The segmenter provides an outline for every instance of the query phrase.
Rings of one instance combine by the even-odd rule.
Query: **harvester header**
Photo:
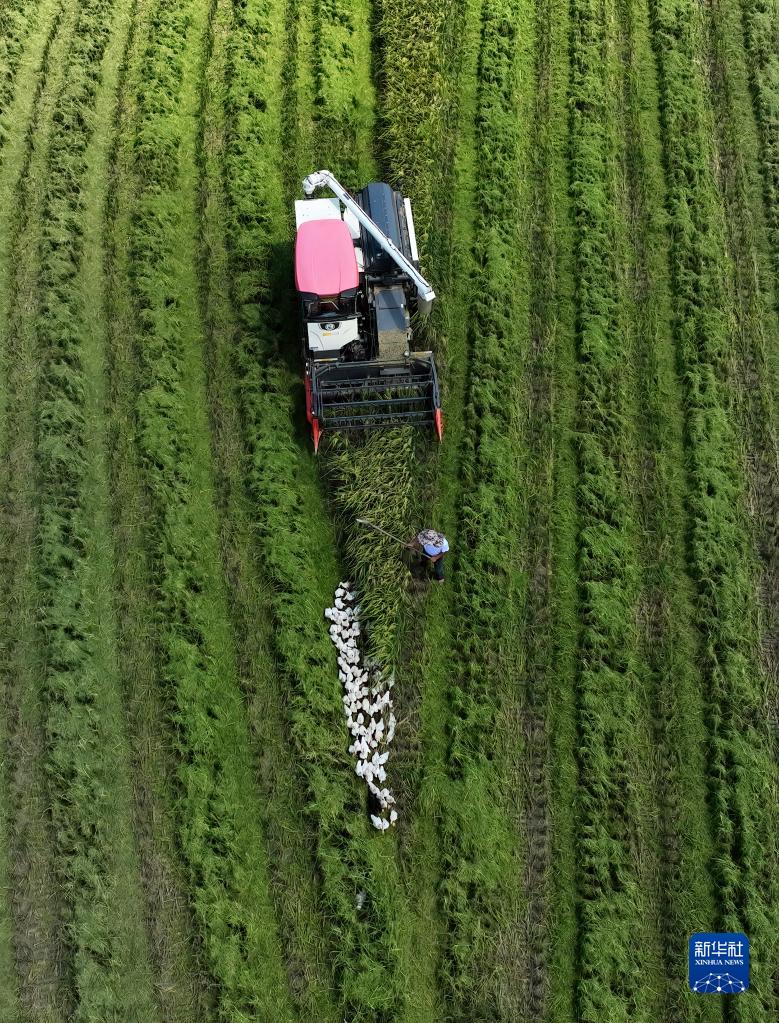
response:
[[[384,183],[370,183],[352,197],[328,170],[311,173],[302,183],[307,199],[296,201],[295,281],[300,300],[307,411],[316,451],[323,430],[356,430],[412,424],[433,426],[441,440],[443,427],[438,380],[432,351],[413,351],[412,316],[428,314],[436,294],[420,271],[410,200]],[[327,187],[335,198],[311,198],[317,189]]]

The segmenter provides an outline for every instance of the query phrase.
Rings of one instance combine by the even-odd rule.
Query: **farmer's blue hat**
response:
[[[425,543],[423,547],[424,553],[431,557],[442,553],[446,553],[449,549],[448,541],[442,537],[442,543],[440,544]]]

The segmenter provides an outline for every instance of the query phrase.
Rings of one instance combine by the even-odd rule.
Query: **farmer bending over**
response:
[[[442,534],[432,529],[423,529],[416,536],[410,545],[427,561],[432,564],[435,582],[444,583],[444,572],[443,559],[449,548],[448,542]]]

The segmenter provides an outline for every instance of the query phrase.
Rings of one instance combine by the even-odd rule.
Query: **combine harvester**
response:
[[[296,201],[295,281],[301,304],[307,418],[310,422],[315,452],[323,430],[355,430],[411,424],[433,426],[440,441],[443,429],[438,379],[432,351],[413,352],[412,315],[427,315],[436,296],[420,272],[410,201],[385,183],[371,183],[352,197],[327,169],[310,174],[302,183],[307,199]],[[318,188],[329,188],[336,198],[311,198]]]

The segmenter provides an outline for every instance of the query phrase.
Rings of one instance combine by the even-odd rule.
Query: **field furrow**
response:
[[[9,916],[3,933],[10,937],[16,976],[5,995],[12,1002],[16,988],[19,1011],[33,1020],[57,1020],[63,1018],[71,1001],[65,977],[66,957],[62,920],[63,903],[58,891],[45,764],[44,706],[42,688],[44,668],[37,635],[39,596],[36,574],[35,543],[39,518],[35,459],[37,396],[40,373],[35,325],[40,309],[40,246],[53,112],[64,81],[64,63],[72,43],[78,5],[50,5],[42,14],[37,31],[31,34],[10,113],[16,131],[6,139],[1,175],[0,230],[0,336],[2,340],[3,395],[2,442],[2,499],[0,526],[2,533],[3,679],[7,795],[4,799],[8,857],[7,887]],[[4,950],[5,972],[9,973],[10,948]]]
[[[204,284],[201,302],[206,333],[206,366],[217,494],[221,517],[221,549],[235,627],[239,670],[247,700],[254,744],[256,769],[263,798],[261,819],[269,856],[269,874],[290,986],[302,1016],[333,1021],[335,1012],[330,985],[330,936],[324,922],[321,887],[316,861],[314,839],[305,811],[305,778],[294,752],[286,710],[287,675],[276,662],[273,629],[273,594],[260,569],[252,535],[254,514],[244,483],[246,462],[234,368],[237,326],[230,299],[231,288],[229,258],[226,242],[227,198],[224,176],[227,138],[227,45],[233,19],[232,6],[224,0],[217,0],[210,29],[201,98],[200,270]]]
[[[148,46],[139,83],[139,118],[135,147],[139,192],[131,230],[133,284],[138,306],[137,356],[138,360],[137,441],[152,514],[148,533],[163,699],[175,733],[178,841],[187,866],[189,895],[199,927],[204,962],[215,983],[219,1018],[250,1018],[255,1014],[282,1021],[294,1018],[268,883],[267,851],[258,818],[259,795],[250,754],[249,725],[238,678],[234,640],[220,560],[219,533],[206,394],[203,336],[198,299],[198,133],[199,87],[213,7],[194,3],[176,8],[159,8],[151,18]]]
[[[708,809],[706,780],[706,734],[699,647],[694,627],[694,585],[686,570],[684,421],[681,389],[677,380],[672,335],[672,306],[667,267],[668,238],[661,216],[665,197],[660,141],[659,99],[646,10],[630,0],[617,3],[621,71],[619,84],[622,144],[618,202],[628,227],[628,246],[623,258],[628,319],[622,341],[633,371],[630,391],[631,438],[637,449],[636,472],[631,486],[638,497],[639,547],[643,563],[639,614],[641,651],[650,671],[650,702],[646,712],[652,724],[656,750],[650,765],[658,801],[660,841],[659,883],[654,896],[661,929],[664,970],[663,1019],[720,1019],[720,1006],[691,996],[686,989],[687,955],[674,936],[693,932],[714,914],[714,899],[709,880],[698,867],[712,856],[712,825]]]
[[[768,1020],[777,1013],[771,963],[776,961],[776,801],[776,769],[764,715],[764,681],[760,668],[755,566],[746,519],[744,471],[730,409],[732,384],[726,377],[732,358],[731,309],[728,300],[725,233],[712,171],[711,144],[701,71],[693,56],[705,46],[700,11],[693,3],[671,6],[659,0],[651,6],[653,41],[659,67],[667,198],[672,233],[671,272],[675,298],[674,328],[685,399],[685,435],[689,468],[687,504],[690,519],[688,556],[697,587],[695,620],[704,642],[700,660],[706,691],[710,793],[715,832],[715,856],[710,867],[718,898],[718,925],[724,930],[744,930],[762,951],[752,965],[751,998],[733,1004],[734,1019]]]
[[[636,471],[636,455],[629,428],[631,371],[623,340],[628,317],[622,272],[626,228],[617,203],[616,181],[619,140],[615,87],[618,76],[613,15],[608,5],[588,1],[572,3],[571,150],[571,197],[575,225],[578,380],[577,440],[578,573],[581,601],[577,688],[579,792],[579,946],[578,1011],[584,1021],[629,1015],[636,1020],[657,1020],[661,982],[659,927],[654,909],[657,884],[654,874],[656,842],[651,771],[652,737],[646,716],[652,705],[637,625],[641,580],[636,513],[632,484]]]

